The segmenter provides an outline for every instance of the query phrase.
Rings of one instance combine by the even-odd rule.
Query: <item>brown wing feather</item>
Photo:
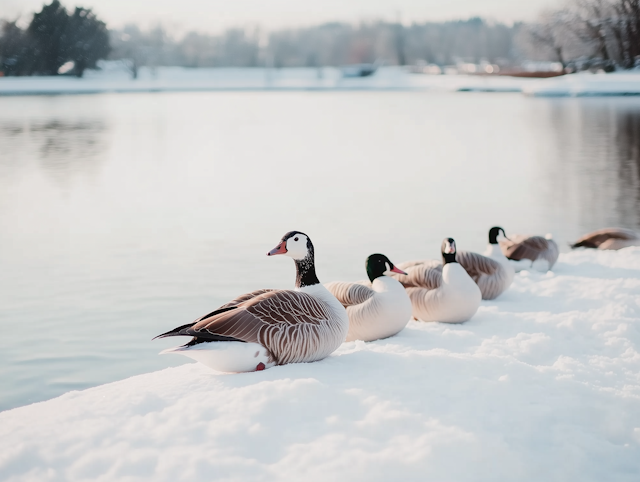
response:
[[[239,296],[233,300],[221,306],[219,309],[223,309],[232,307],[236,307],[241,304],[253,298],[268,292],[277,291],[273,289],[260,289],[249,293],[244,294]]]
[[[436,289],[442,284],[442,266],[437,260],[424,260],[420,261],[411,261],[402,263],[396,266],[408,273],[406,276],[392,273],[392,277],[396,279],[406,287],[417,287],[429,289]]]
[[[541,236],[530,236],[517,235],[511,236],[510,240],[500,242],[500,246],[503,253],[507,258],[514,260],[528,259],[534,261],[541,258],[546,259],[549,263],[549,268],[553,267],[557,260],[559,255],[559,249],[556,242],[551,239],[547,239]]]
[[[474,281],[478,282],[478,279],[483,275],[493,276],[501,269],[500,264],[496,261],[485,256],[476,253],[465,251],[459,251],[456,255],[456,260],[465,270]]]
[[[236,309],[217,314],[198,322],[183,333],[197,337],[204,332],[211,334],[228,337],[247,342],[259,343],[267,348],[275,360],[280,364],[324,358],[336,348],[332,344],[333,338],[340,337],[339,328],[330,322],[335,318],[327,306],[308,294],[289,290],[265,290],[265,292],[239,303]]]
[[[361,284],[345,282],[332,282],[325,285],[325,286],[340,302],[345,307],[363,303],[374,295],[375,292],[370,288]]]
[[[540,236],[526,236],[519,235],[515,236],[512,236],[512,241],[502,241],[500,244],[502,250],[506,257],[510,259],[517,260],[525,259],[536,260],[540,252],[548,249],[548,240]]]
[[[610,239],[633,240],[639,239],[640,235],[630,230],[622,228],[607,228],[595,231],[584,236],[577,240],[571,247],[574,248],[580,247],[597,248],[603,243]]]

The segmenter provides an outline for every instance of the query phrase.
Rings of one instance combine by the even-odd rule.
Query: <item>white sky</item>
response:
[[[353,22],[363,19],[380,19],[395,20],[398,11],[404,23],[415,21],[455,19],[479,16],[508,22],[531,19],[541,10],[559,1],[549,0],[324,0],[62,0],[63,4],[69,8],[77,5],[91,8],[111,27],[117,27],[133,22],[145,27],[160,23],[177,32],[196,30],[204,32],[216,32],[229,27],[256,25],[271,29],[287,26],[307,25],[336,20]],[[33,11],[40,9],[45,0],[0,0],[0,18],[14,18],[21,14],[24,22]]]

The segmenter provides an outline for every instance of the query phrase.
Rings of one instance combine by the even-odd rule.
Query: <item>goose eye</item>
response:
[[[298,241],[298,239],[300,238],[296,237],[295,236],[294,241]]]

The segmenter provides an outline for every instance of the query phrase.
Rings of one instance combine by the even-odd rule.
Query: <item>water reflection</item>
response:
[[[41,169],[60,186],[66,186],[75,175],[90,174],[95,171],[104,160],[108,144],[106,136],[108,128],[104,119],[90,119],[72,120],[56,118],[45,120],[27,118],[20,122],[0,119],[0,151],[7,153],[18,153],[17,156],[4,155],[0,157],[0,167],[6,176],[26,167],[25,161],[36,160]]]
[[[551,130],[551,136],[555,141],[555,148],[540,155],[542,164],[546,166],[548,188],[546,193],[553,201],[551,207],[552,211],[574,211],[577,215],[577,224],[583,232],[610,226],[618,226],[639,229],[640,224],[640,103],[635,99],[595,99],[558,99],[548,100],[548,125]]]
[[[640,228],[640,110],[630,110],[619,113],[616,141],[618,149],[619,174],[621,187],[620,192],[620,208],[622,219],[627,220],[631,227]]]

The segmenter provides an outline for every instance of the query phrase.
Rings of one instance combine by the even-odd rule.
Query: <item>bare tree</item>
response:
[[[608,42],[612,9],[610,0],[574,0],[571,9],[573,16],[572,20],[569,26],[578,38],[593,49],[593,54],[601,59],[605,64],[609,64],[613,59]]]
[[[567,58],[565,54],[572,40],[572,33],[568,28],[572,18],[571,14],[566,10],[560,10],[558,11],[548,11],[543,13],[540,17],[537,23],[529,25],[526,31],[533,44],[539,48],[549,50],[553,55],[555,60],[562,64],[563,71],[567,66]]]
[[[593,65],[594,60],[606,70],[613,70],[615,66],[626,69],[634,68],[640,61],[640,0],[571,0],[567,8],[553,12],[548,12],[540,18],[539,22],[529,27],[530,39],[540,49],[548,49],[554,52],[557,59],[565,65],[568,59],[589,59],[584,63]]]
[[[634,67],[640,60],[640,0],[614,0],[613,5],[613,9],[615,15],[611,22],[611,26],[617,46],[619,58],[619,62],[623,68],[629,69]]]

